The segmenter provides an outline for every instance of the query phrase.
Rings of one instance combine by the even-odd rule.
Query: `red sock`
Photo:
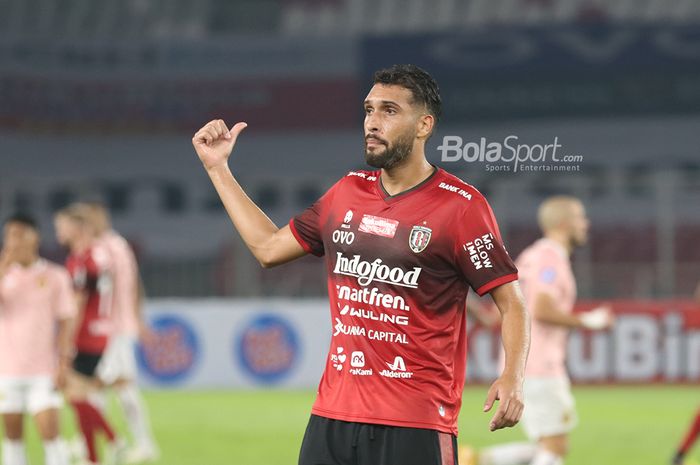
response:
[[[679,452],[685,455],[691,447],[697,438],[700,433],[700,411],[698,411],[694,420],[683,441],[680,447]]]
[[[116,439],[115,433],[101,412],[91,404],[85,402],[89,407],[92,418],[92,422],[95,426],[103,431],[111,443]]]
[[[96,463],[98,460],[95,445],[95,434],[96,426],[93,420],[93,417],[90,411],[90,408],[95,409],[91,405],[84,401],[72,401],[71,404],[75,411],[78,420],[79,426],[87,447],[88,459],[92,462]]]

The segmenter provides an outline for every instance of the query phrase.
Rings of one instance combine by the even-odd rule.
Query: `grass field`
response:
[[[295,465],[299,447],[315,393],[304,391],[271,391],[233,391],[184,392],[174,391],[147,392],[154,429],[162,450],[162,458],[156,463],[164,465]],[[572,451],[566,465],[630,465],[667,464],[674,448],[690,419],[692,411],[700,404],[700,386],[657,387],[575,387],[580,423],[572,437]],[[489,415],[480,413],[487,387],[474,387],[465,390],[460,425],[460,444],[468,443],[479,447],[524,438],[519,428],[490,434],[487,428]],[[44,463],[33,425],[28,428],[30,461],[34,465]],[[74,429],[71,416],[67,411],[63,418],[64,431],[71,435]],[[123,427],[120,415],[114,410],[112,415],[122,432]],[[696,459],[700,454],[700,445],[691,455]]]

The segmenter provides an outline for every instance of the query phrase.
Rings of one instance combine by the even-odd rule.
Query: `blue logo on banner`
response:
[[[200,352],[198,339],[191,325],[185,320],[179,317],[171,315],[163,315],[155,318],[151,323],[153,335],[139,345],[137,355],[140,367],[155,380],[164,383],[176,383],[188,377],[199,358]]]
[[[299,347],[297,333],[288,321],[276,315],[267,314],[256,317],[245,326],[239,337],[237,350],[239,359],[244,370],[255,379],[264,383],[274,383],[279,381],[289,374],[299,356]]]

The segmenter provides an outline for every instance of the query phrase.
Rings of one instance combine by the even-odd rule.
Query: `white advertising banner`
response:
[[[272,299],[248,300],[228,299],[150,300],[145,309],[154,334],[137,351],[141,381],[148,387],[177,388],[316,388],[324,367],[333,329],[326,300]],[[568,367],[573,381],[603,383],[700,382],[700,311],[692,302],[674,301],[620,301],[609,302],[618,316],[613,330],[601,333],[573,332],[569,340]],[[500,342],[498,329],[479,328],[470,323],[467,383],[489,382],[498,375]],[[584,310],[597,303],[581,301],[576,309]]]
[[[141,382],[149,387],[203,388],[246,388],[270,386],[296,388],[311,388],[317,385],[323,370],[330,341],[331,331],[328,303],[323,300],[223,300],[216,299],[178,300],[150,300],[146,307],[147,316],[155,335],[137,350]]]

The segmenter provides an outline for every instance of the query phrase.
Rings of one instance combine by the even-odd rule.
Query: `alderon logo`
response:
[[[399,267],[390,267],[382,262],[379,257],[372,262],[362,260],[360,255],[355,255],[351,258],[344,257],[342,252],[337,252],[336,264],[333,273],[356,277],[360,285],[366,286],[375,281],[411,288],[417,288],[419,276],[422,270],[420,267],[415,267],[409,271],[405,271]]]
[[[413,375],[413,372],[407,371],[404,360],[401,356],[396,356],[393,363],[387,362],[386,363],[390,370],[385,369],[378,373],[384,377],[392,378],[411,379]]]

